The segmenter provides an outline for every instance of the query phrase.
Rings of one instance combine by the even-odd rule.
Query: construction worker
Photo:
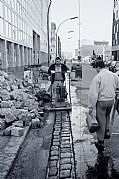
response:
[[[65,78],[65,74],[69,69],[65,64],[61,63],[61,59],[60,57],[56,57],[55,62],[55,63],[50,66],[48,70],[48,73],[51,74],[51,82],[53,86],[52,95],[53,93],[52,97],[53,95],[53,99],[56,99],[56,87],[57,85],[61,86],[62,84],[63,82],[64,84]]]

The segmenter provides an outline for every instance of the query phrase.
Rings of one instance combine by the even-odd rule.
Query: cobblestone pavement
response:
[[[69,113],[68,115],[66,111],[60,111],[55,113],[55,120],[53,130],[53,132],[51,146],[49,157],[49,160],[47,172],[47,179],[54,179],[58,178],[63,179],[69,178],[70,179],[76,178],[75,161],[74,151],[72,138],[72,134],[70,118]]]

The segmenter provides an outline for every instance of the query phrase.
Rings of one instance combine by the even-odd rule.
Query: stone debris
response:
[[[49,93],[41,89],[39,84],[35,84],[27,83],[29,82],[24,79],[24,80],[17,79],[14,75],[9,75],[5,72],[1,70],[0,71],[0,121],[0,135],[5,135],[10,136],[8,135],[16,136],[20,136],[24,135],[24,127],[27,126],[31,125],[33,129],[34,128],[37,128],[41,126],[41,121],[44,115],[42,104],[42,103],[46,98],[50,99]],[[37,94],[42,94],[39,99],[39,97]]]
[[[24,128],[20,127],[13,126],[11,129],[11,136],[15,136],[19,137],[24,135]]]
[[[4,130],[6,127],[6,121],[4,119],[0,118],[0,130]]]
[[[34,129],[38,127],[40,127],[40,120],[37,118],[33,119],[32,120],[32,124],[31,122],[32,125],[33,130]]]

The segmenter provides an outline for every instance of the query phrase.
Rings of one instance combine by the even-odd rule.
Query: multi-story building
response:
[[[0,0],[0,59],[2,63],[2,68],[12,68],[24,66],[24,65],[39,64],[46,62],[47,58],[47,13],[49,1],[47,0]]]
[[[81,48],[81,56],[83,57],[92,56],[93,54],[93,50],[95,53],[95,54],[99,56],[99,55],[102,56],[103,56],[103,60],[110,60],[111,58],[111,46],[107,45],[110,44],[106,41],[94,41],[94,44],[90,45],[82,45]]]
[[[114,0],[113,14],[113,18],[112,31],[112,52],[113,60],[119,60],[119,0]]]
[[[50,53],[51,57],[51,61],[55,59],[56,55],[56,31],[55,33],[56,29],[56,24],[53,22],[51,22],[51,48]]]

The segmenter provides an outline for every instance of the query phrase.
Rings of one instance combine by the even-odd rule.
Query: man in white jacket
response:
[[[105,146],[104,145],[104,139],[109,139],[110,137],[110,115],[113,104],[114,104],[115,94],[116,89],[119,88],[119,77],[115,74],[109,71],[105,66],[104,62],[101,60],[100,60],[96,62],[95,66],[98,73],[94,78],[90,86],[90,88],[88,96],[88,102],[89,112],[95,111],[95,114],[100,127],[99,128],[96,132],[97,134],[97,138],[98,142],[95,143],[95,145],[98,150],[98,152],[100,152],[104,151]]]

